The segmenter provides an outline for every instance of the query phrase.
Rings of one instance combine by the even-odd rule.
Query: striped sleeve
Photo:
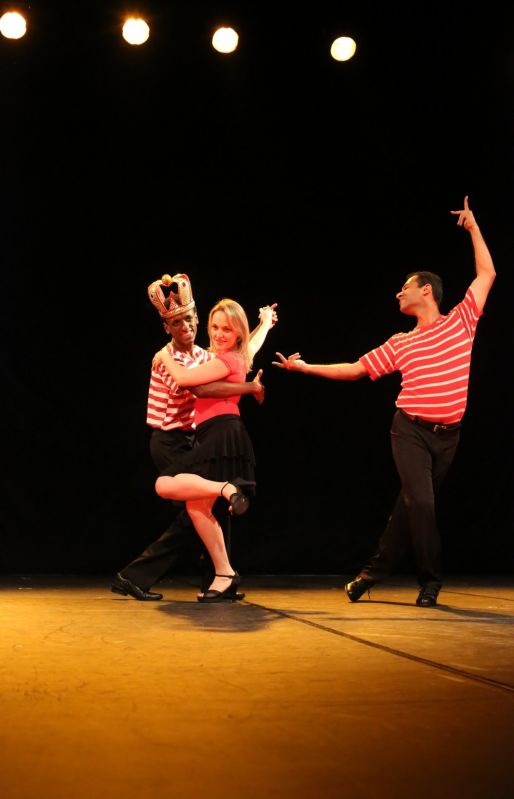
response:
[[[359,360],[365,368],[371,380],[375,380],[385,375],[390,374],[397,370],[395,346],[398,338],[398,334],[393,336],[380,346],[360,357]]]

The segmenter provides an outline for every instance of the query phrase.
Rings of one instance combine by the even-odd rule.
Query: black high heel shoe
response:
[[[228,485],[231,484],[236,486],[237,491],[231,495],[228,501],[231,506],[231,515],[241,515],[247,511],[250,503],[248,498],[240,489],[243,487],[255,487],[256,483],[254,481],[250,481],[237,477],[235,479],[226,482],[222,488],[220,494],[225,498],[223,492],[224,488]]]
[[[231,578],[231,583],[223,592],[215,589],[210,589],[197,597],[197,600],[202,603],[211,603],[236,602],[238,598],[237,591],[237,587],[241,581],[240,575],[236,572],[232,575],[220,575],[216,574],[215,577]]]

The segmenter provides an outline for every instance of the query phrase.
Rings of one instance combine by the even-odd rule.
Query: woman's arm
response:
[[[197,397],[210,398],[224,398],[249,394],[253,394],[261,405],[264,400],[265,387],[260,380],[263,370],[260,369],[253,380],[242,383],[234,383],[226,381],[217,381],[200,386],[190,387],[191,392]]]
[[[277,302],[269,306],[265,306],[259,309],[259,324],[250,334],[249,345],[248,347],[252,360],[256,354],[262,346],[270,329],[275,325],[278,320],[275,308],[276,310]]]
[[[223,380],[230,374],[230,369],[218,358],[214,358],[198,366],[191,368],[185,367],[177,362],[170,354],[166,346],[158,352],[158,359],[177,384],[182,387],[200,386],[211,382]],[[232,396],[236,393],[233,391]]]

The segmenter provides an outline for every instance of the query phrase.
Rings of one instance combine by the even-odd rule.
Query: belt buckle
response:
[[[442,424],[435,424],[433,427],[433,432],[437,433],[439,429],[440,430],[444,430],[448,427],[446,425]]]

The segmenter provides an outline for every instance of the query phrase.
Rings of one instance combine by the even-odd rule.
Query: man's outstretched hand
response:
[[[302,371],[302,367],[306,364],[305,363],[298,352],[291,355],[286,358],[284,355],[277,351],[276,354],[280,360],[272,362],[272,364],[284,369],[292,371]]]

